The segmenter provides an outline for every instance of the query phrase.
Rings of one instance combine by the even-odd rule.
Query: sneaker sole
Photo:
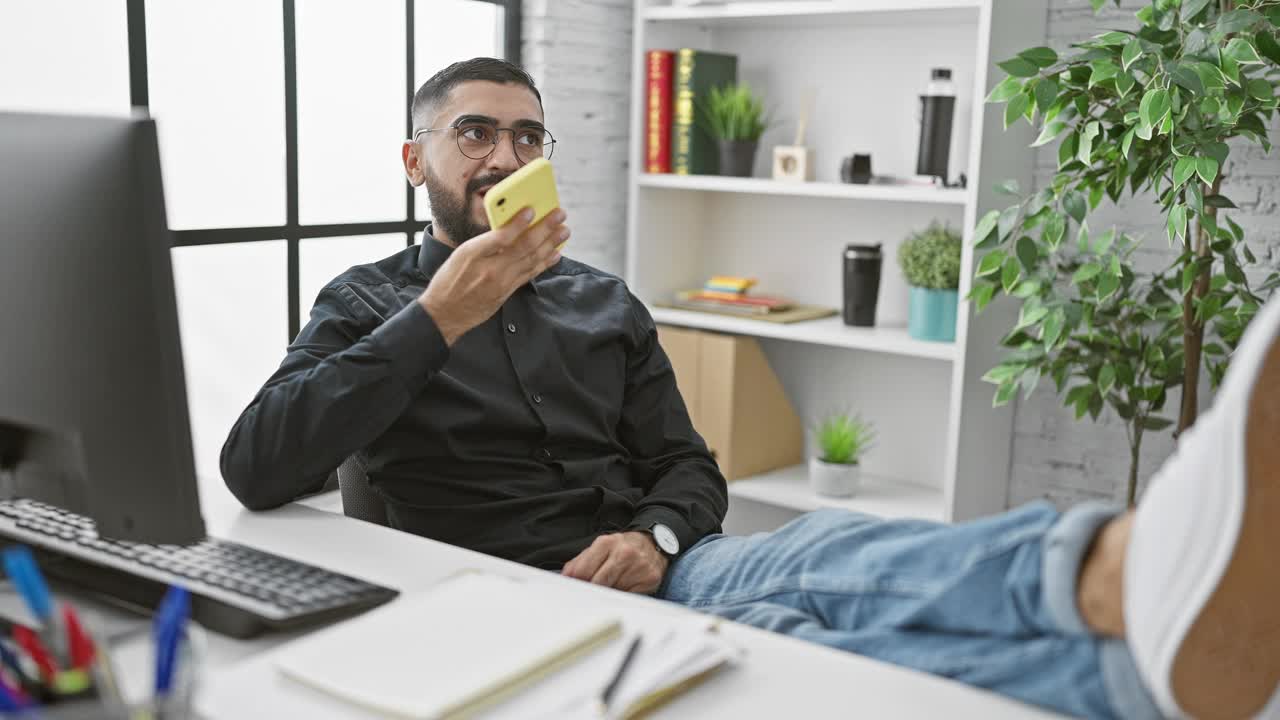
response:
[[[1275,559],[1280,547],[1280,338],[1272,337],[1261,369],[1250,390],[1245,433],[1245,500],[1241,528],[1225,573],[1185,635],[1175,656],[1170,675],[1172,693],[1181,709],[1191,716],[1205,720],[1235,720],[1253,717],[1268,705],[1280,680],[1280,570]],[[1204,477],[1203,482],[1223,482],[1224,478]]]

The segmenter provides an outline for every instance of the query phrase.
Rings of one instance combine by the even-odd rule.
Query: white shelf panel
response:
[[[905,328],[881,327],[863,328],[846,326],[839,316],[787,324],[781,324],[702,312],[656,307],[650,307],[654,322],[741,335],[780,339],[806,343],[950,361],[955,358],[956,351],[954,343],[921,341],[910,337]]]
[[[781,0],[770,2],[728,2],[694,6],[654,5],[644,8],[643,16],[646,21],[690,22],[702,25],[773,26],[780,24],[828,23],[834,21],[867,21],[875,23],[898,22],[911,22],[911,16],[905,13],[948,11],[950,15],[959,12],[970,12],[981,6],[983,0]]]
[[[900,202],[962,205],[971,197],[966,189],[940,188],[917,186],[837,183],[827,182],[786,182],[760,178],[747,178],[706,175],[684,175],[639,173],[636,180],[641,187],[734,193]]]
[[[941,490],[874,475],[863,474],[861,487],[854,496],[847,498],[832,498],[819,495],[810,490],[807,465],[801,464],[784,468],[759,475],[729,482],[728,491],[730,497],[744,499],[801,512],[808,512],[823,508],[840,508],[869,514],[884,518],[914,518],[945,522],[944,496]]]

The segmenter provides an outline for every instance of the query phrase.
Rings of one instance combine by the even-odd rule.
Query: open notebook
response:
[[[628,613],[625,622],[619,608],[596,603],[582,604],[580,595],[561,591],[547,583],[520,582],[492,575],[468,573],[450,579],[425,592],[402,597],[390,605],[288,645],[275,654],[274,666],[289,679],[351,704],[347,709],[373,717],[436,718],[599,718],[598,696],[613,675],[631,638],[638,632],[644,636],[634,659],[615,695],[607,717],[624,719],[649,710],[738,658],[740,652],[708,629],[711,620],[695,617],[673,620],[664,614]]]

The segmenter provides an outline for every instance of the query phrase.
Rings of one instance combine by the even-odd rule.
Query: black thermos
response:
[[[921,122],[916,173],[920,175],[935,176],[941,178],[944,184],[948,182],[948,167],[956,93],[951,78],[951,69],[934,67],[925,94],[921,95]]]
[[[850,244],[845,247],[843,265],[843,288],[844,292],[843,315],[844,324],[852,326],[870,327],[875,325],[875,316],[882,262],[881,245],[860,245]]]

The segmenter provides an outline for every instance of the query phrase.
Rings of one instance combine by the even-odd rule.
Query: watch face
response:
[[[675,555],[679,553],[679,542],[673,531],[667,526],[660,524],[656,524],[652,526],[652,533],[656,543],[663,552],[669,555]]]

